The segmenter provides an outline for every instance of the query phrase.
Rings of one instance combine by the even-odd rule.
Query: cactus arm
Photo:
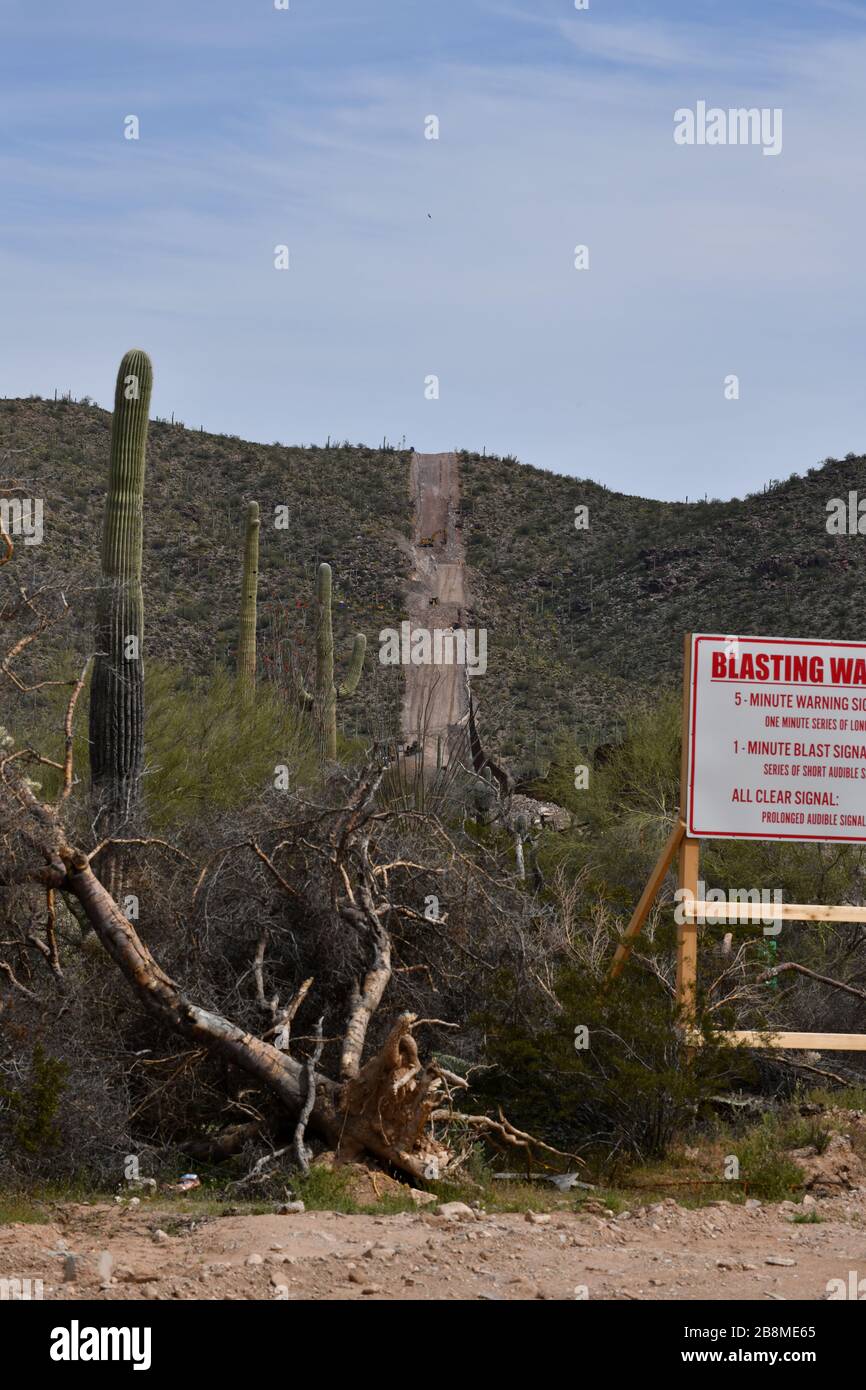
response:
[[[354,640],[351,658],[348,672],[344,681],[337,690],[337,698],[342,699],[352,694],[357,687],[362,673],[366,649],[366,638],[364,634],[356,633]]]

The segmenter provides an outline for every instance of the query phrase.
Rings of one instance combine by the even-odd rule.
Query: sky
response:
[[[110,407],[118,361],[130,346],[146,348],[155,363],[154,414],[268,443],[397,442],[425,451],[483,449],[638,495],[671,499],[738,496],[847,452],[866,452],[866,138],[866,0],[590,0],[586,10],[566,0],[289,0],[154,0],[134,6],[99,0],[0,1],[0,396],[71,392]],[[697,106],[781,110],[782,149],[775,156],[752,144],[677,144],[675,112]],[[588,269],[575,269],[575,246],[588,247]],[[276,246],[288,246],[288,270],[276,268]],[[424,138],[435,115],[439,139]]]

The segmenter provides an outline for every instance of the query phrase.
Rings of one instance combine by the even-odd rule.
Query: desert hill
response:
[[[612,492],[600,484],[539,470],[505,457],[460,454],[462,531],[470,568],[471,624],[488,628],[488,672],[475,683],[485,738],[521,772],[543,764],[561,731],[591,745],[612,735],[644,692],[677,681],[682,632],[689,629],[861,638],[866,588],[861,537],[827,533],[827,502],[858,488],[866,459],[848,454],[740,500],[669,503]],[[318,560],[331,561],[335,576],[335,635],[341,660],[356,628],[368,635],[370,679],[346,708],[347,728],[368,734],[397,719],[399,692],[375,661],[378,631],[405,617],[404,587],[410,570],[405,541],[412,528],[408,451],[386,447],[262,445],[154,419],[150,426],[146,491],[144,580],[148,655],[201,669],[234,661],[244,503],[254,496],[262,506],[260,653],[273,661],[280,643],[306,644],[306,609]],[[86,591],[96,580],[111,416],[87,401],[0,400],[0,474],[45,499],[45,543],[27,549],[27,564],[43,578],[60,577],[69,585],[73,611],[63,633],[67,650],[86,651],[90,608]],[[288,508],[285,530],[273,526],[277,507]],[[587,507],[586,528],[574,527],[577,507]]]

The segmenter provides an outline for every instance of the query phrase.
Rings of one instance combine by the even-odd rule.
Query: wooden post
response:
[[[688,1025],[694,1024],[696,1016],[697,950],[697,927],[695,923],[685,922],[677,927],[676,1001],[682,1012],[683,1022]],[[692,634],[688,633],[684,636],[682,730],[680,796],[680,818],[686,825],[688,791],[687,782],[688,774],[690,690]],[[699,841],[685,835],[679,847],[678,887],[688,891],[694,900],[697,896],[700,848]]]
[[[676,1001],[682,1012],[682,1020],[687,1025],[693,1025],[696,1019],[697,949],[697,924],[685,922],[677,927]],[[694,900],[697,896],[700,845],[698,840],[684,837],[679,848],[679,863],[678,888],[688,890]]]
[[[684,829],[682,822],[678,820],[671,833],[660,855],[627,927],[618,946],[605,982],[605,987],[620,975],[631,953],[635,939],[641,930],[683,839]]]

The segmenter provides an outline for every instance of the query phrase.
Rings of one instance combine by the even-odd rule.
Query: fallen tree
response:
[[[375,794],[384,769],[362,778],[332,835],[335,866],[344,882],[344,893],[335,897],[336,911],[370,934],[369,966],[354,990],[343,1042],[339,1079],[315,1073],[315,1096],[307,1124],[348,1159],[367,1151],[416,1179],[437,1179],[447,1171],[452,1152],[435,1134],[432,1120],[449,1118],[448,1089],[455,1082],[434,1063],[421,1063],[413,1033],[416,1017],[406,1012],[397,1019],[381,1052],[360,1064],[368,1026],[390,978],[390,943],[382,918],[395,907],[377,891],[375,872],[369,857],[369,828]],[[224,1016],[198,1006],[164,971],[93,870],[90,855],[68,842],[57,806],[40,802],[20,768],[35,755],[8,751],[0,762],[7,825],[11,800],[15,803],[17,839],[30,853],[14,867],[14,881],[40,885],[47,895],[68,894],[80,905],[90,926],[146,1010],[177,1033],[216,1052],[267,1087],[292,1115],[300,1114],[307,1098],[306,1065],[279,1047],[239,1027]],[[348,875],[347,864],[357,869],[354,885]]]

